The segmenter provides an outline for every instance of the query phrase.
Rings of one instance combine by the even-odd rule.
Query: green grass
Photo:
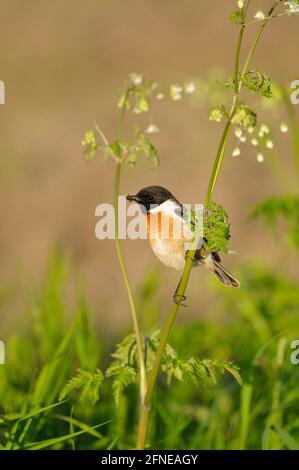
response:
[[[176,326],[170,343],[187,358],[192,355],[234,362],[239,366],[243,382],[241,387],[229,374],[220,377],[217,384],[199,387],[188,381],[168,383],[161,377],[155,394],[149,436],[150,447],[164,449],[294,449],[299,447],[299,367],[290,364],[290,341],[299,337],[299,293],[296,283],[256,265],[245,265],[239,269],[243,288],[237,291],[219,287],[218,301],[206,317],[200,321]],[[44,279],[30,301],[25,304],[23,313],[27,321],[15,327],[15,332],[6,342],[7,364],[0,367],[0,449],[123,449],[134,447],[137,420],[136,409],[137,391],[135,385],[129,385],[120,396],[117,407],[112,396],[112,380],[107,378],[99,387],[99,399],[94,405],[97,382],[90,381],[84,395],[75,390],[68,393],[67,398],[59,402],[62,390],[79,368],[86,371],[86,377],[92,378],[97,369],[105,370],[114,347],[91,323],[89,306],[79,287],[71,311],[65,299],[65,293],[68,271],[65,261],[56,255],[51,257]],[[155,323],[157,312],[156,296],[157,274],[153,272],[145,279],[138,291],[138,303],[144,306],[149,324],[151,316]]]

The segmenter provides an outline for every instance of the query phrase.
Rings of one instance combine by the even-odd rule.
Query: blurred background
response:
[[[130,116],[127,136],[136,120],[142,129],[152,120],[162,132],[150,136],[160,155],[161,165],[153,170],[148,160],[141,158],[135,168],[123,168],[121,194],[136,193],[143,185],[158,184],[169,188],[182,203],[203,202],[223,124],[209,121],[209,107],[223,101],[224,92],[216,81],[232,75],[238,30],[228,18],[237,5],[236,0],[205,2],[197,0],[65,0],[39,1],[1,0],[0,78],[6,85],[6,104],[0,107],[0,340],[5,342],[6,364],[0,367],[0,449],[126,449],[134,446],[138,413],[136,380],[138,376],[133,335],[125,338],[112,359],[111,354],[124,335],[132,332],[131,317],[113,242],[95,239],[95,209],[100,203],[112,202],[114,165],[100,156],[88,162],[83,157],[82,138],[95,122],[112,142],[116,137],[118,114],[117,102],[130,72],[142,73],[145,78],[157,80],[162,87],[195,79],[197,87],[196,95],[177,102],[167,99],[155,103],[146,116]],[[168,358],[163,358],[167,381],[161,372],[153,401],[149,438],[149,448],[188,449],[299,449],[299,354],[291,362],[292,342],[299,338],[298,254],[299,250],[299,133],[298,120],[299,106],[290,105],[291,82],[298,78],[298,16],[273,18],[256,51],[251,68],[267,73],[274,81],[275,100],[262,99],[249,92],[243,94],[258,113],[259,121],[271,125],[274,150],[265,150],[263,164],[257,161],[257,147],[241,143],[241,155],[233,159],[232,152],[238,141],[232,132],[214,198],[229,212],[232,236],[229,247],[237,254],[223,257],[223,262],[241,281],[242,289],[226,289],[203,270],[194,271],[188,286],[188,309],[181,309],[170,342],[178,352],[168,347]],[[123,240],[122,244],[144,334],[149,335],[147,365],[149,370],[160,327],[171,306],[178,273],[165,269],[154,257],[146,241]],[[250,20],[259,8],[265,13],[272,1],[251,0]],[[255,35],[256,23],[247,27],[243,50],[247,50]],[[195,379],[186,373],[191,355],[198,366]],[[264,221],[273,222],[278,219],[274,238]],[[261,218],[248,217],[256,205]],[[281,122],[288,124],[289,133],[280,132]],[[232,364],[238,366],[243,386]]]
[[[103,163],[100,158],[89,162],[83,160],[81,142],[84,132],[96,122],[111,140],[115,137],[118,110],[115,105],[129,72],[139,72],[165,85],[204,76],[216,67],[231,75],[237,30],[227,18],[236,4],[235,0],[208,2],[197,1],[119,0],[53,0],[49,2],[3,0],[2,8],[0,71],[6,86],[6,104],[0,107],[0,202],[1,218],[0,241],[0,278],[4,307],[1,312],[0,331],[14,328],[15,322],[22,314],[28,288],[40,280],[52,249],[56,247],[70,259],[72,279],[67,292],[71,293],[78,277],[86,288],[94,316],[104,330],[115,333],[130,322],[129,312],[112,241],[98,241],[94,234],[96,205],[112,201],[113,162]],[[152,137],[161,157],[161,167],[152,171],[148,162],[141,160],[135,169],[126,169],[123,176],[122,194],[132,193],[149,184],[161,184],[170,189],[181,201],[189,203],[202,202],[222,126],[208,121],[208,106],[192,106],[186,101],[177,104],[169,101],[158,104],[153,111],[154,120],[162,132]],[[231,158],[229,149],[214,199],[223,204],[230,216],[232,233],[231,246],[238,254],[225,259],[224,263],[234,272],[242,259],[259,259],[275,270],[286,253],[279,249],[279,238],[274,242],[261,224],[247,219],[252,206],[261,199],[280,191],[266,165],[257,163],[254,149],[247,145],[239,158]],[[260,69],[287,85],[298,76],[298,29],[297,18],[274,19],[257,50],[252,67]],[[123,247],[133,285],[137,289],[142,279],[154,270],[158,270],[161,288],[160,293],[166,307],[177,280],[177,274],[158,264],[145,241],[124,241]],[[188,316],[200,316],[214,296],[205,292],[206,272],[194,272],[189,287],[189,300],[193,307]],[[274,146],[283,159],[283,165],[289,166],[290,145],[288,138],[278,130]],[[255,2],[265,11],[269,1]],[[244,46],[248,45],[252,35],[249,27]],[[296,267],[290,262],[285,269],[296,272]],[[281,118],[267,114],[279,126]]]

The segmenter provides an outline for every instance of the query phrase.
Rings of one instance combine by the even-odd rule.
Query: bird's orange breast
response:
[[[174,238],[176,234],[174,232],[175,225],[174,218],[170,215],[161,211],[147,215],[147,231],[149,239],[161,239],[170,240]],[[178,224],[176,220],[176,228]]]
[[[178,217],[174,217],[164,212],[160,211],[153,214],[148,214],[147,219],[147,227],[149,242],[153,251],[162,263],[177,270],[181,270],[184,268],[185,260],[185,252],[183,232],[183,221]]]

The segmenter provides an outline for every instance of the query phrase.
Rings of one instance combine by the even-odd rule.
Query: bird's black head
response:
[[[148,212],[153,206],[158,206],[163,203],[170,199],[173,201],[178,202],[170,192],[166,189],[160,186],[149,186],[142,189],[135,195],[130,196],[130,195],[127,196],[127,200],[136,202],[144,206]]]

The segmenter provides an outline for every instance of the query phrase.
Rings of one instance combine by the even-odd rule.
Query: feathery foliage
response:
[[[91,404],[94,405],[99,399],[99,390],[103,380],[103,373],[98,369],[93,373],[81,369],[77,369],[76,374],[64,387],[59,395],[59,399],[62,400],[72,392],[76,390],[80,390],[80,399],[91,398]]]

